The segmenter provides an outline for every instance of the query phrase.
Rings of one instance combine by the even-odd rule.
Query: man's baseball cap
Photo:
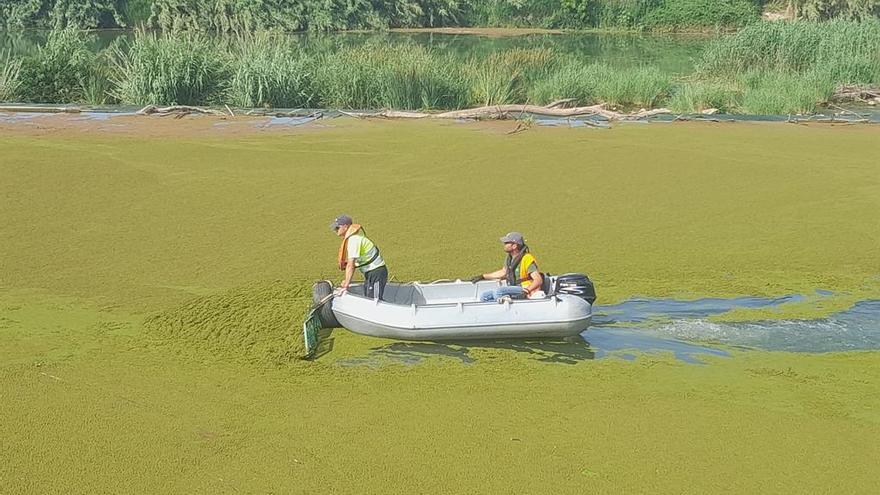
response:
[[[345,214],[341,214],[334,219],[330,226],[331,230],[337,230],[340,226],[345,225],[351,225],[353,222],[351,217]]]
[[[519,245],[524,245],[524,238],[522,234],[518,232],[511,232],[500,238],[501,243],[515,243]]]

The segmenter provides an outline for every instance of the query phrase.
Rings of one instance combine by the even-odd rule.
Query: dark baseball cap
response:
[[[351,217],[345,214],[341,214],[334,219],[330,226],[331,230],[337,230],[340,226],[345,225],[351,225],[353,222]]]
[[[503,243],[509,243],[507,242],[515,243],[519,245],[524,245],[524,238],[522,234],[518,232],[510,232],[499,239]]]

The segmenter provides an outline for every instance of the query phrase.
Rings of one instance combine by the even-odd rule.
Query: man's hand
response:
[[[339,288],[343,290],[348,290],[350,286],[350,283],[348,282],[343,281],[340,285]]]
[[[473,283],[476,283],[485,279],[483,274],[482,274],[475,276],[469,280]]]

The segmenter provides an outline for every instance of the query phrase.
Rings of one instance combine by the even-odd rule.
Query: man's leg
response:
[[[503,296],[509,296],[513,298],[521,298],[525,297],[524,290],[522,286],[516,285],[518,286],[506,286],[500,287],[495,291],[497,292],[496,297],[499,298]]]
[[[383,266],[372,271],[377,272],[375,275],[375,280],[373,284],[374,292],[374,297],[380,300],[383,300],[384,290],[387,284],[388,278],[388,273],[387,266]]]
[[[388,275],[387,267],[383,266],[364,274],[365,279],[364,284],[364,295],[369,298],[377,298],[381,300],[384,293],[385,286],[387,285]]]
[[[502,286],[490,291],[484,292],[481,296],[481,301],[484,302],[494,301],[504,296],[509,296],[515,298],[519,298],[524,297],[524,289],[520,286]]]

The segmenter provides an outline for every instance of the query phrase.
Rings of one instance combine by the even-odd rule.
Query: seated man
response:
[[[511,232],[500,239],[504,246],[504,250],[507,254],[504,265],[501,269],[494,272],[479,275],[473,278],[472,282],[483,280],[506,280],[509,285],[500,287],[492,291],[487,291],[481,295],[481,301],[493,301],[505,296],[513,298],[538,298],[546,296],[541,289],[543,282],[543,277],[538,269],[535,257],[530,253],[522,234],[517,232]]]

